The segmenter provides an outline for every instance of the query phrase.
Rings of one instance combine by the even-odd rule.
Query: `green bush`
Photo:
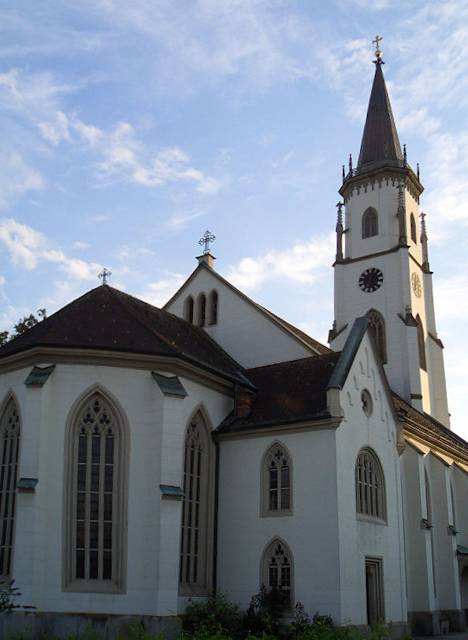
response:
[[[191,601],[182,617],[182,623],[183,635],[187,638],[195,638],[198,640],[208,640],[209,637],[213,640],[220,640],[223,638],[230,638],[234,640],[242,639],[245,635],[243,631],[243,614],[238,606],[230,602],[221,594],[216,594],[201,602],[197,602]]]

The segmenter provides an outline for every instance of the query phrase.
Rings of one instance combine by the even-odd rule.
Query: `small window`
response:
[[[206,297],[204,293],[203,293],[199,295],[198,302],[198,326],[203,327],[205,326],[206,322]]]
[[[209,324],[212,325],[217,324],[218,320],[218,294],[214,289],[210,294],[210,299],[209,297],[210,302],[209,307],[210,308],[209,315]]]
[[[11,575],[14,544],[16,505],[16,490],[18,467],[18,460],[20,440],[20,421],[18,408],[14,400],[10,397],[0,418],[0,475],[1,479],[0,490],[0,531],[2,532],[0,544],[0,576],[6,578]]]
[[[377,350],[383,364],[387,363],[386,348],[385,322],[382,315],[375,309],[371,309],[367,314],[367,316]]]
[[[414,213],[411,213],[410,218],[410,229],[411,239],[413,243],[417,244],[417,234],[415,218],[413,214]]]
[[[356,509],[357,513],[385,520],[386,516],[386,508],[385,491],[383,471],[378,458],[372,450],[365,448],[360,451],[357,458],[355,469]]]
[[[194,318],[194,301],[192,296],[189,296],[185,301],[184,317],[189,323],[193,324]]]
[[[416,318],[418,338],[419,361],[419,365],[422,370],[427,371],[427,365],[425,347],[425,342],[423,325],[421,319],[418,314]]]
[[[269,545],[263,554],[261,570],[262,584],[269,589],[276,589],[280,591],[284,594],[284,604],[287,610],[291,608],[293,600],[293,588],[294,582],[292,556],[291,552],[287,545],[279,539],[275,539]]]
[[[271,515],[290,515],[292,506],[292,499],[291,466],[290,457],[283,446],[276,442],[267,452],[263,460],[262,467],[262,474],[263,476],[261,484],[262,490],[262,515],[266,516]]]
[[[372,398],[368,390],[364,389],[361,394],[361,403],[362,409],[365,415],[369,417],[372,414],[373,410],[373,403]]]
[[[378,235],[378,213],[373,207],[369,207],[364,213],[362,217],[362,237],[363,239]]]
[[[383,562],[381,558],[365,558],[366,592],[367,618],[367,622],[369,626],[385,623],[384,602],[383,567]]]

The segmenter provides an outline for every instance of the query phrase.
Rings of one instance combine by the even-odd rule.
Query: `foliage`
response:
[[[125,632],[121,633],[117,636],[117,640],[164,640],[163,634],[154,634],[147,631],[143,622],[144,621],[136,621],[129,624],[126,629]]]
[[[282,619],[288,604],[288,593],[279,588],[272,588],[268,589],[262,584],[260,592],[252,597],[250,604],[244,619],[244,626],[248,633],[253,634],[260,634],[264,633],[277,635],[281,629]]]
[[[21,605],[16,604],[15,599],[22,595],[17,587],[14,586],[14,580],[0,580],[0,612],[4,612],[11,611],[19,607]]]
[[[182,625],[184,636],[194,638],[201,640],[204,638],[217,638],[221,639],[224,636],[235,639],[243,637],[243,614],[238,606],[227,601],[225,597],[220,594],[216,594],[201,602],[197,602],[191,601],[182,617]]]
[[[14,326],[14,334],[7,331],[0,331],[0,346],[2,346],[11,340],[20,335],[24,333],[31,328],[47,317],[47,313],[45,308],[37,310],[37,317],[33,314],[20,318]]]

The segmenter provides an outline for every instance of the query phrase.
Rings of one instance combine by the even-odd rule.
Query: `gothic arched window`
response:
[[[378,214],[375,208],[369,206],[365,211],[362,217],[362,239],[378,235]]]
[[[95,392],[84,400],[75,414],[69,435],[68,493],[67,542],[66,583],[72,590],[95,591],[120,591],[124,590],[125,540],[127,455],[126,430],[117,412],[101,392]]]
[[[206,297],[204,293],[201,293],[198,298],[198,326],[203,327],[205,326],[206,322]]]
[[[372,332],[377,349],[382,362],[383,363],[387,362],[386,346],[385,323],[383,316],[375,309],[372,309],[366,314],[369,321],[369,325]]]
[[[20,437],[20,421],[18,409],[14,399],[10,397],[0,417],[0,539],[0,576],[7,577],[11,575],[14,540],[16,505],[16,491]]]
[[[263,553],[261,567],[262,584],[269,589],[279,589],[284,595],[284,603],[286,608],[290,608],[293,601],[293,595],[294,579],[292,554],[288,546],[282,540],[275,538],[268,546]]]
[[[212,325],[217,324],[218,320],[218,295],[217,291],[213,290],[210,294],[209,301],[209,324]]]
[[[180,555],[179,579],[181,591],[186,594],[203,594],[209,591],[209,559],[210,555],[209,524],[211,509],[211,500],[210,481],[212,469],[211,451],[208,431],[202,417],[199,412],[190,422],[186,432],[184,456],[184,461],[182,525]]]
[[[283,446],[278,443],[274,443],[267,452],[263,459],[262,466],[262,515],[286,515],[291,512],[292,504],[292,478],[290,457]]]
[[[426,371],[427,369],[426,353],[425,349],[425,345],[424,330],[422,322],[419,313],[416,318],[418,339],[419,363],[420,368]]]
[[[410,218],[410,229],[411,239],[416,245],[417,243],[417,234],[415,218],[413,213],[411,213]]]
[[[359,452],[356,463],[355,472],[356,508],[357,513],[385,520],[386,516],[386,509],[385,486],[383,471],[379,460],[375,453],[369,448],[364,448]]]
[[[184,316],[187,321],[192,324],[193,324],[194,316],[194,301],[192,296],[188,296],[185,301],[184,306]]]

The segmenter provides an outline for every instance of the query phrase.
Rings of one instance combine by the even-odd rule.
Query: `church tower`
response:
[[[437,336],[433,300],[432,273],[429,265],[425,215],[420,210],[420,197],[424,189],[418,176],[408,164],[405,147],[401,148],[382,69],[383,63],[379,46],[380,38],[376,38],[375,72],[357,166],[353,168],[350,156],[348,173],[343,170],[343,183],[339,191],[343,199],[338,205],[336,260],[334,266],[334,299],[335,319],[329,338],[332,349],[342,349],[355,317],[368,316],[391,388],[414,407],[431,415],[443,424],[449,426],[442,342]]]

